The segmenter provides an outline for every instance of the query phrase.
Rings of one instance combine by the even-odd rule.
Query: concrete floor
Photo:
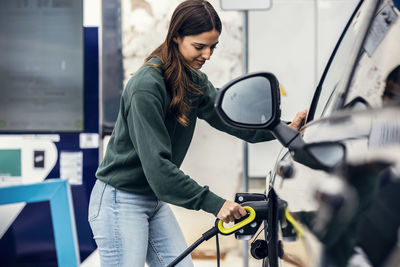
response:
[[[308,237],[296,242],[284,243],[285,250],[285,254],[289,256],[290,259],[296,259],[297,264],[291,264],[286,261],[282,261],[280,266],[284,267],[303,266],[316,266],[316,262],[318,262],[318,257],[320,249],[319,245],[315,241],[312,237],[308,236]],[[242,247],[238,248],[228,250],[223,258],[220,262],[221,267],[245,267],[246,265],[242,256]],[[98,253],[96,251],[82,263],[80,267],[100,267],[100,262]],[[212,267],[217,266],[216,259],[207,260],[201,259],[194,259],[193,261],[195,267]],[[262,261],[254,259],[250,254],[247,263],[247,267],[262,267]]]
[[[243,258],[239,255],[241,255],[241,251],[236,250],[232,250],[227,253],[225,258],[220,262],[221,267],[243,267],[244,263]],[[95,252],[82,263],[80,267],[100,267],[99,255],[96,250]],[[194,260],[194,267],[213,267],[218,265],[215,259],[210,260]],[[248,263],[248,267],[261,267],[262,262],[258,260],[251,258]]]

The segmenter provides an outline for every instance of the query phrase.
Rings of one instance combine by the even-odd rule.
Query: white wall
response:
[[[249,13],[249,71],[266,71],[274,73],[288,95],[281,97],[282,119],[289,121],[294,117],[297,111],[308,108],[313,96],[314,90],[337,40],[341,33],[356,4],[355,0],[281,0],[273,2],[273,8],[268,11],[255,11]],[[264,176],[271,168],[281,147],[277,141],[249,146],[249,176]]]

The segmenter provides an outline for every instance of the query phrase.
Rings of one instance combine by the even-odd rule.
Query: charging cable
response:
[[[198,246],[203,242],[208,240],[214,236],[216,236],[217,248],[217,263],[218,267],[220,263],[219,242],[218,237],[218,233],[225,235],[229,235],[241,229],[245,226],[249,224],[255,220],[256,214],[254,209],[248,206],[243,207],[248,213],[248,217],[236,224],[229,228],[225,228],[222,220],[218,219],[216,220],[215,225],[204,233],[203,233],[201,237],[190,246],[175,259],[166,267],[172,267],[179,263],[183,259],[188,255]]]

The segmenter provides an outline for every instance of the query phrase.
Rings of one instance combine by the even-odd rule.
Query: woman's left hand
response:
[[[288,126],[298,131],[299,131],[302,126],[303,126],[306,119],[306,118],[308,111],[306,108],[305,110],[304,110],[297,112],[296,116],[295,117],[289,125],[288,123]]]

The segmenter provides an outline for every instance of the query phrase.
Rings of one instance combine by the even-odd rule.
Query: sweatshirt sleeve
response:
[[[181,171],[171,160],[171,144],[170,137],[164,122],[165,117],[163,105],[162,97],[147,91],[137,91],[131,96],[130,103],[130,107],[126,110],[127,124],[129,129],[130,137],[139,156],[144,173],[150,186],[158,198],[163,201],[190,209],[198,210],[202,209],[207,212],[217,215],[225,200],[209,190],[208,186],[201,186],[195,181]]]
[[[224,123],[217,113],[214,106],[216,97],[217,91],[213,85],[208,81],[205,87],[205,92],[203,96],[199,105],[198,117],[206,121],[213,127],[221,131],[225,132],[229,134],[237,137],[245,141],[250,143],[254,143],[273,140],[275,138],[270,131],[264,130],[258,130],[238,129],[228,125]]]

